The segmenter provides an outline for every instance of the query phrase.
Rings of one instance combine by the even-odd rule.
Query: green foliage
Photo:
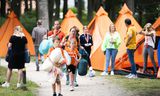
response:
[[[69,8],[74,12],[72,13],[78,13],[78,11],[76,7],[71,7],[73,8]]]
[[[29,33],[31,33],[33,29],[34,26],[35,28],[36,24],[36,11],[30,11],[32,12],[27,12],[20,17],[20,20],[22,24],[26,29]]]
[[[11,80],[11,84],[9,88],[4,88],[0,87],[0,96],[36,96],[35,91],[34,93],[35,89],[36,87],[37,89],[37,85],[34,83],[30,81],[27,81],[27,86],[26,84],[27,89],[18,89],[16,88],[17,78],[17,73],[13,72],[13,74],[11,75],[13,75]],[[6,70],[7,72],[6,68],[0,67],[0,84],[1,84],[5,81],[6,75]]]
[[[7,18],[1,17],[0,18],[0,28],[2,26],[6,19]]]

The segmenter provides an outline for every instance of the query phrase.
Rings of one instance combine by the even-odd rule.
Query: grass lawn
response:
[[[127,90],[131,91],[137,94],[139,95],[137,96],[160,96],[160,79],[152,79],[144,78],[130,79],[126,78],[122,75],[117,75],[113,76],[107,76],[106,79],[109,80],[114,83],[119,85],[120,86],[121,86]]]
[[[2,88],[0,85],[0,96],[36,96],[35,92],[37,87],[38,87],[36,84],[30,81],[27,81],[27,86],[26,84],[27,89],[23,90],[25,89],[18,89],[16,88],[17,80],[17,73],[13,72],[13,74],[11,80],[11,84],[9,88]],[[6,68],[0,67],[0,84],[1,84],[5,81],[6,75],[5,77],[6,73]]]

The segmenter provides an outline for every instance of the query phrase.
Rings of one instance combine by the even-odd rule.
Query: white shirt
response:
[[[155,45],[156,40],[155,42],[156,38],[156,33],[155,35],[156,32],[155,31],[151,31],[153,34],[153,36],[145,36],[145,40],[144,45],[148,45],[147,44],[152,47],[153,47],[154,49]],[[152,40],[152,38],[153,38],[153,39]],[[154,41],[153,42],[153,40],[154,40]]]

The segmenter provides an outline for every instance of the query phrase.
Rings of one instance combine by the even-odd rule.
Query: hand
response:
[[[87,44],[90,46],[93,44],[89,43]]]
[[[103,51],[104,55],[106,54],[106,51]]]
[[[82,49],[84,49],[84,47],[82,46],[79,47]]]
[[[86,47],[90,45],[87,43],[83,45],[87,46]]]
[[[130,44],[126,43],[126,47]]]

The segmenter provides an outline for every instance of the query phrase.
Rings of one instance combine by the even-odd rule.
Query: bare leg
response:
[[[7,79],[6,81],[9,83],[12,75],[12,69],[7,68],[9,69],[7,71],[7,77],[6,75]]]
[[[56,84],[54,84],[56,83],[52,84],[52,89],[54,94],[56,91]]]
[[[21,83],[22,79],[22,69],[19,69],[18,72],[18,83]]]

